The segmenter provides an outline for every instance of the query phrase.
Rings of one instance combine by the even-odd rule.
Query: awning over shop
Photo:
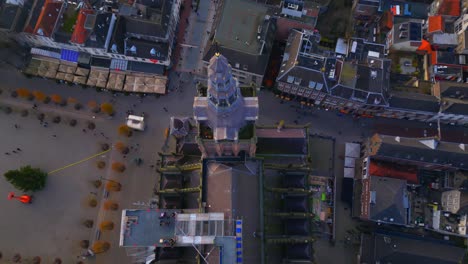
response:
[[[127,60],[117,59],[112,59],[111,61],[110,68],[111,70],[126,71],[127,69],[128,62]]]
[[[73,62],[78,62],[79,52],[71,50],[63,49],[61,51],[61,55],[60,59],[63,60]]]
[[[58,60],[51,58],[45,58],[33,57],[30,63],[24,72],[27,74],[37,75],[43,77],[51,78],[55,78],[58,68],[59,65]]]
[[[87,78],[83,76],[79,76],[75,75],[73,81],[74,83],[81,84],[86,84]]]
[[[75,74],[75,75],[80,76],[84,76],[84,77],[88,76],[89,72],[90,72],[90,70],[85,68],[77,67]]]
[[[125,75],[124,73],[116,72],[111,72],[109,75],[109,76],[106,88],[108,89],[120,91],[122,90],[124,85]]]
[[[165,76],[155,77],[147,75],[127,75],[124,88],[124,91],[132,92],[147,93],[151,93],[166,94],[166,87],[167,79]]]
[[[76,71],[77,67],[76,65],[72,66],[71,65],[63,64],[61,63],[58,69],[59,72],[69,73],[70,74],[74,74]]]
[[[91,69],[89,77],[87,83],[88,86],[91,86],[105,88],[107,83],[109,72],[108,70],[100,69]]]
[[[37,55],[54,58],[56,59],[60,59],[61,58],[61,54],[60,53],[47,50],[36,48],[31,48],[31,54],[36,55]]]

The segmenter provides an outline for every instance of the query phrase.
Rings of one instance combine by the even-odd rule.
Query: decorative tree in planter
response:
[[[112,104],[105,102],[107,103],[102,103],[100,107],[101,111],[102,112],[103,112],[109,115],[113,115],[114,113],[114,109]]]
[[[18,96],[22,98],[27,99],[30,97],[31,93],[28,89],[24,88],[20,88],[16,90]]]
[[[110,243],[109,243],[105,241],[95,241],[91,248],[94,253],[97,254],[105,252],[110,249]]]
[[[42,260],[41,261],[41,257],[37,256],[33,258],[32,261],[33,264],[40,264]]]
[[[88,129],[93,130],[95,129],[96,125],[92,122],[88,122],[88,126],[87,124]]]
[[[124,172],[126,168],[124,164],[120,162],[116,162],[112,163],[112,169],[117,172],[121,172],[120,173]]]
[[[94,223],[93,220],[88,219],[83,221],[83,225],[88,228],[92,228]]]
[[[53,264],[62,264],[62,260],[59,258],[55,258]]]
[[[118,203],[117,203],[109,200],[104,203],[104,209],[107,210],[114,211],[118,210],[119,206]]]
[[[56,104],[62,104],[63,100],[61,96],[56,94],[52,94],[54,95],[51,95],[51,101],[55,103]]]
[[[97,205],[97,200],[95,198],[91,198],[90,200],[89,198],[88,204],[90,207],[95,208]]]
[[[72,97],[68,97],[67,99],[67,103],[70,105],[74,105],[79,102],[78,101],[77,99]]]
[[[132,135],[132,131],[130,127],[129,127],[125,124],[123,124],[118,127],[118,133],[123,136],[130,137]]]
[[[113,230],[114,226],[114,223],[111,221],[105,221],[101,222],[100,226],[100,230],[102,231],[107,230]]]
[[[102,185],[102,181],[100,180],[96,180],[92,181],[92,183],[95,188],[100,188]]]
[[[110,146],[108,145],[110,144],[104,143],[101,144],[101,149],[104,151],[109,150]]]
[[[114,192],[117,192],[121,190],[122,186],[121,184],[115,181],[109,181],[106,183],[106,187],[105,187],[107,191],[112,192],[110,191]]]
[[[95,113],[99,112],[99,108],[97,102],[95,101],[89,101],[88,104],[89,109],[93,112]]]
[[[32,93],[36,101],[40,102],[44,102],[47,97],[43,92],[39,91],[33,91]]]
[[[119,141],[115,143],[115,148],[120,152],[125,155],[128,154],[129,150],[129,149],[123,142]]]
[[[84,249],[87,249],[89,246],[89,240],[81,240],[80,243],[80,247]]]
[[[103,161],[99,161],[97,162],[97,166],[99,169],[103,169],[106,165],[107,164]]]

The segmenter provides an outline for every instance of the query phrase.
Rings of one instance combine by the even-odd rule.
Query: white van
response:
[[[127,126],[131,128],[136,130],[143,131],[145,130],[145,125],[144,118],[143,116],[129,115],[128,114],[127,121]]]

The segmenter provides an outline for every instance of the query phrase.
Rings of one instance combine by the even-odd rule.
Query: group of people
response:
[[[16,148],[15,150],[11,151],[12,153],[17,154],[23,150],[20,148]],[[5,155],[10,155],[10,152],[5,152]]]

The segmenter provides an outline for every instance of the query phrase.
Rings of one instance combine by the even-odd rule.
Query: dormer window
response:
[[[296,78],[298,77],[294,78],[294,84],[296,85],[300,85],[300,84],[302,80],[301,78]]]

